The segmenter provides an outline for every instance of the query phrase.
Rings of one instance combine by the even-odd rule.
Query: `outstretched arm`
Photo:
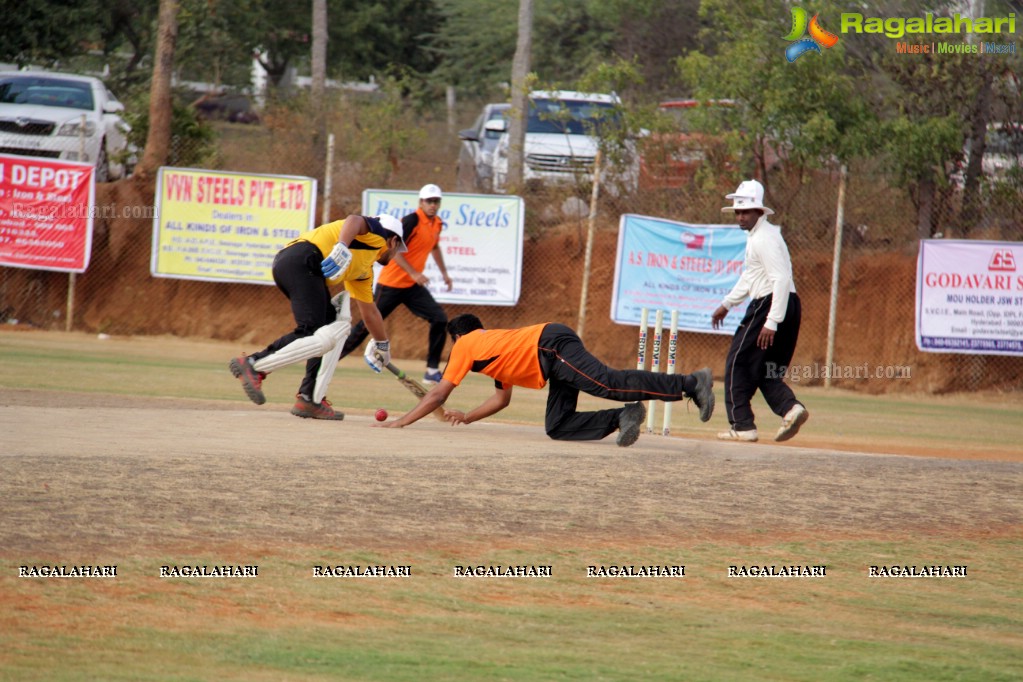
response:
[[[466,413],[456,410],[445,410],[445,419],[453,425],[462,424],[468,424],[488,417],[502,410],[510,404],[512,393],[512,386],[505,388],[497,388],[490,397],[477,407]]]
[[[400,418],[380,425],[386,428],[400,428],[409,425],[430,414],[439,407],[444,404],[450,394],[454,389],[456,385],[442,378],[420,401],[417,406]]]

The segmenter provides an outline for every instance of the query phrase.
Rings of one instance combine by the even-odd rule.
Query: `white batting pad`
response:
[[[312,336],[299,338],[280,350],[253,363],[254,368],[258,371],[268,373],[285,366],[317,357],[324,356],[333,349],[341,346],[350,333],[351,327],[350,322],[339,320],[319,328]],[[337,364],[336,357],[333,364]]]

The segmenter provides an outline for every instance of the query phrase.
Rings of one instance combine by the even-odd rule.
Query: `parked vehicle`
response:
[[[995,180],[1005,180],[1012,174],[1018,175],[1023,167],[1023,122],[993,123],[988,128],[986,139],[985,151],[982,161],[982,168],[985,176]]]
[[[0,153],[32,156],[72,161],[82,161],[94,164],[96,181],[102,182],[127,176],[135,162],[127,137],[130,128],[120,115],[125,108],[98,78],[44,71],[0,72]]]
[[[588,182],[592,177],[596,154],[605,128],[621,126],[620,99],[614,94],[594,94],[569,91],[535,91],[529,94],[529,109],[525,135],[523,177],[524,183],[555,183]],[[628,141],[615,159],[604,164],[604,185],[613,193],[636,190],[638,178],[638,158],[634,143]],[[505,192],[507,187],[509,139],[506,131],[500,138],[494,156],[493,188],[495,192]]]
[[[1007,182],[1023,183],[1023,129],[1023,122],[997,123],[988,124],[985,141],[985,150],[981,161],[982,183]],[[970,152],[969,145],[966,145],[950,176],[950,180],[956,188],[963,189],[965,182],[965,170],[969,164]]]
[[[690,184],[701,166],[709,160],[720,165],[723,170],[735,167],[734,161],[728,157],[725,142],[721,136],[698,132],[694,123],[694,113],[704,116],[713,116],[722,130],[731,129],[727,119],[736,105],[733,100],[717,100],[703,101],[692,99],[662,101],[658,106],[658,111],[671,119],[672,125],[669,132],[654,132],[640,141],[640,187],[645,190],[676,189]]]
[[[501,122],[506,121],[507,113],[511,105],[507,103],[490,103],[485,106],[472,127],[459,132],[459,137],[462,141],[456,169],[456,181],[458,191],[490,191],[493,186],[493,153],[507,125],[493,125],[494,121]]]

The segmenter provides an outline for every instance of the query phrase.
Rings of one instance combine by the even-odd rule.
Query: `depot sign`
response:
[[[92,165],[30,157],[0,155],[0,266],[67,272],[84,272],[88,266],[91,250],[94,210],[94,170]]]
[[[916,310],[916,338],[918,348],[923,351],[975,354],[1023,355],[1023,243],[955,240],[922,240],[918,260]]]

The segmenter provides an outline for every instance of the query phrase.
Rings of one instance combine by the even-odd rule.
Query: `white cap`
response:
[[[774,214],[773,210],[764,206],[763,201],[764,189],[761,183],[755,180],[748,180],[740,183],[740,184],[734,193],[726,195],[726,199],[733,199],[733,206],[723,207],[722,212],[741,210],[751,210],[758,209],[763,211],[765,216]]]
[[[398,252],[402,253],[407,251],[407,247],[404,241],[403,234],[403,226],[400,220],[389,214],[383,214],[376,217],[384,230],[399,238],[399,245]],[[391,239],[390,234],[384,235],[386,239]]]
[[[419,199],[442,198],[442,192],[439,186],[435,184],[427,184],[422,187],[419,192]]]

